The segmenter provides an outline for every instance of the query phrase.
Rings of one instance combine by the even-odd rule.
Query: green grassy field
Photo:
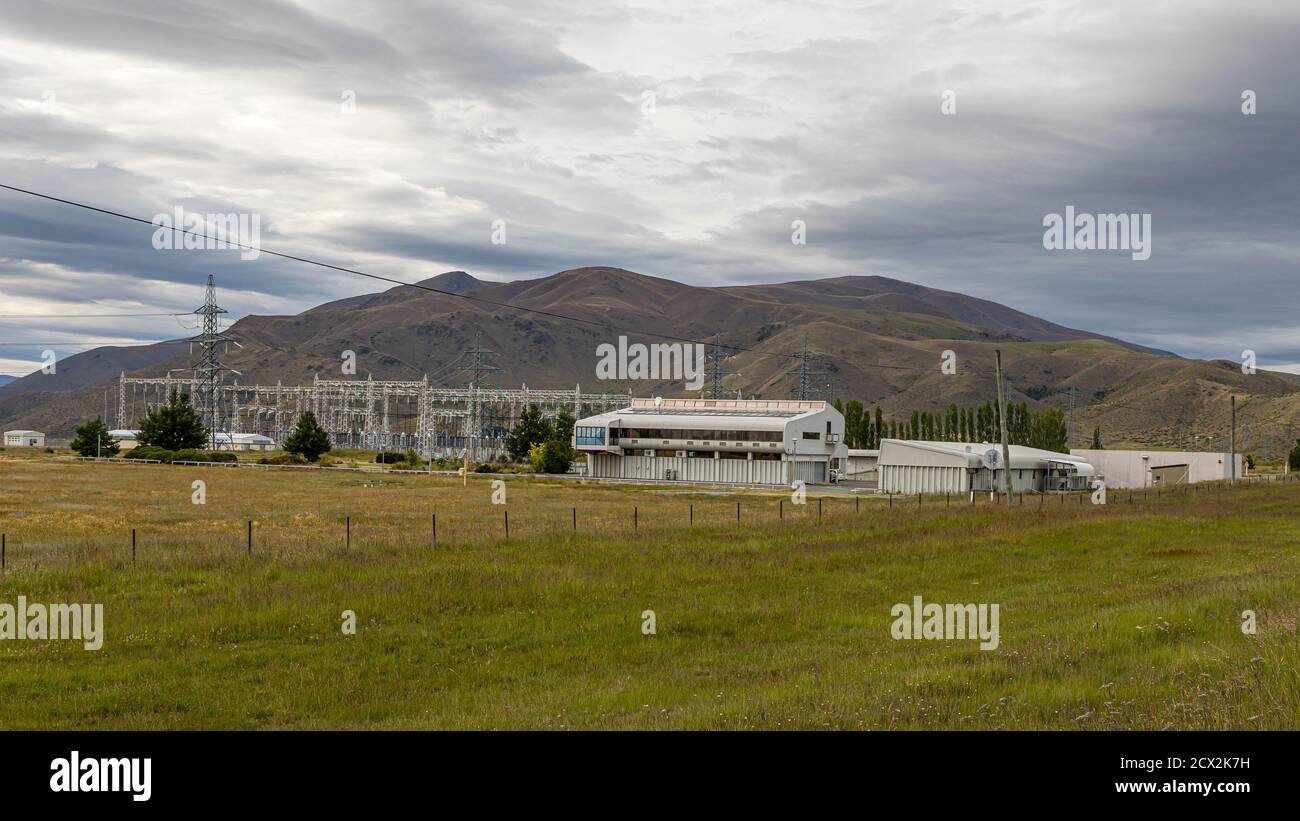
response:
[[[8,539],[0,602],[102,602],[107,634],[99,652],[70,641],[0,641],[0,726],[14,728],[1300,728],[1300,482],[1190,491],[1158,498],[1112,491],[1105,507],[1054,498],[1010,511],[993,505],[865,499],[836,496],[795,508],[783,494],[686,492],[510,478],[506,507],[491,504],[491,479],[471,476],[467,487],[442,477],[0,460],[0,528]],[[975,641],[897,641],[890,637],[890,607],[919,595],[929,602],[1000,604],[1000,647],[982,652]],[[1258,634],[1243,635],[1239,614],[1257,612]],[[191,504],[193,479],[206,481],[206,505]],[[356,635],[341,632],[344,610],[357,613]],[[657,635],[642,634],[644,610],[655,612]],[[255,519],[252,555],[245,530]]]

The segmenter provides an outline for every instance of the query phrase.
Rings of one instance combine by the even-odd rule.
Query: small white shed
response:
[[[11,430],[4,432],[4,445],[7,447],[11,446],[30,447],[45,447],[45,434],[41,432],[29,430]]]

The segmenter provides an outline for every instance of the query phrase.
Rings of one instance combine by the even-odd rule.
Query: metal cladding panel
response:
[[[880,479],[879,486],[881,492],[907,495],[961,493],[966,489],[966,472],[964,468],[930,465],[881,465],[880,470]]]
[[[781,485],[785,483],[784,476],[785,463],[778,461],[672,457],[620,456],[597,453],[591,455],[591,475],[595,477],[633,479],[652,481],[673,481],[665,478],[666,471],[675,471],[674,480],[742,484],[764,484]]]

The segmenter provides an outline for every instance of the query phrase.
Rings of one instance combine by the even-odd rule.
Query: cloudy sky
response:
[[[989,298],[1058,322],[1194,356],[1235,359],[1252,348],[1262,365],[1300,370],[1300,4],[1257,2],[821,2],[815,0],[443,2],[127,0],[123,2],[0,1],[0,182],[149,218],[174,210],[258,215],[263,246],[412,281],[457,268],[487,279],[532,278],[583,265],[610,265],[698,284],[729,284],[859,274],[885,275]],[[68,354],[99,340],[146,341],[188,335],[186,319],[96,315],[190,311],[212,272],[233,315],[296,312],[332,298],[379,289],[376,283],[270,257],[243,261],[237,251],[156,251],[149,229],[0,190],[0,373],[28,373],[47,346]],[[1080,212],[1151,214],[1152,258],[1136,262],[1127,251],[1045,251],[1043,218],[1071,206]],[[790,242],[795,220],[806,223],[806,245]],[[495,220],[505,221],[506,243],[492,243]],[[1242,113],[1246,90],[1254,92],[1256,114]]]

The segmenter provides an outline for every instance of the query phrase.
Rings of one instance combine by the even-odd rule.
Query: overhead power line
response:
[[[55,318],[59,319],[80,318],[130,318],[190,316],[194,312],[177,312],[175,313],[95,313],[59,314],[0,314],[0,319],[40,319]]]
[[[133,342],[118,340],[90,340],[86,341],[68,340],[60,341],[34,342],[22,342],[0,341],[0,346],[11,347],[45,347],[52,348],[60,346],[110,346],[127,347],[189,344],[190,340],[167,340],[154,342],[148,341]]]
[[[212,237],[203,232],[173,226],[170,230],[208,240],[220,240],[226,247],[250,250],[335,271],[484,304],[586,325],[617,333],[632,334],[693,344],[708,345],[704,341],[658,332],[617,328],[606,323],[565,314],[493,300],[470,293],[454,293],[418,283],[410,283],[385,276],[233,241],[227,237]],[[0,183],[0,188],[22,194],[153,227],[158,227],[151,220],[47,194]],[[730,350],[748,352],[760,356],[787,359],[799,359],[801,355],[776,353],[735,345],[720,345]],[[902,370],[929,370],[925,368],[901,365],[872,364],[861,367]]]

